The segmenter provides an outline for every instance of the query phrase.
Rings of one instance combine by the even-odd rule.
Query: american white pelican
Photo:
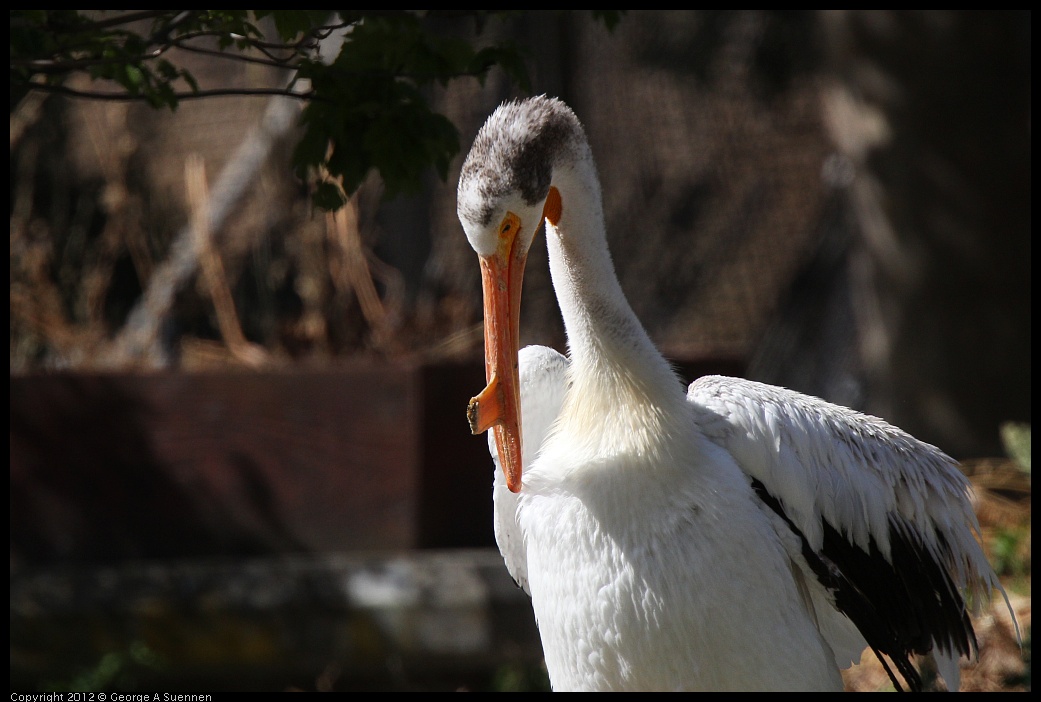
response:
[[[842,690],[840,669],[858,661],[865,645],[875,649],[897,687],[922,684],[911,655],[932,653],[950,690],[958,687],[958,658],[976,653],[976,641],[963,595],[978,605],[1000,586],[973,535],[978,530],[965,479],[949,456],[881,420],[792,391],[735,378],[702,377],[687,391],[648,337],[620,289],[606,243],[600,186],[589,144],[573,111],[556,99],[540,97],[499,106],[479,132],[461,171],[457,214],[481,264],[484,295],[487,386],[467,408],[474,433],[493,428],[492,451],[498,465],[494,489],[496,537],[510,573],[531,595],[552,687],[557,690]],[[552,278],[568,337],[569,359],[541,346],[518,351],[520,289],[529,245],[544,220]]]

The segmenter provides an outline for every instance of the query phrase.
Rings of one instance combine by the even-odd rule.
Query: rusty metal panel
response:
[[[410,365],[312,371],[194,374],[57,374],[11,377],[11,547],[13,563],[104,562],[130,558],[252,554],[325,550],[387,549],[415,547],[421,464],[418,371]]]

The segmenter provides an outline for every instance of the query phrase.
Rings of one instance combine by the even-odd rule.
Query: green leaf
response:
[[[49,66],[68,66],[68,71],[52,70],[45,75],[48,84],[59,85],[71,74],[81,73],[118,82],[129,95],[139,97],[155,107],[177,108],[180,78],[195,93],[200,89],[191,73],[178,65],[168,43],[181,37],[205,34],[216,37],[219,48],[229,54],[255,49],[257,39],[272,40],[257,28],[262,19],[271,21],[286,46],[275,49],[278,55],[291,57],[288,65],[312,83],[311,99],[301,115],[302,135],[293,152],[292,166],[301,179],[328,178],[343,184],[316,186],[316,205],[336,207],[375,170],[384,179],[386,195],[418,189],[424,174],[432,167],[443,180],[460,148],[458,133],[450,121],[429,108],[427,89],[435,85],[446,86],[459,77],[485,78],[495,67],[526,92],[532,88],[523,50],[506,40],[475,42],[460,38],[472,22],[479,32],[494,20],[508,20],[519,11],[425,11],[403,10],[339,11],[337,16],[325,10],[228,10],[158,11],[145,32],[131,31],[136,25],[118,23],[123,11],[101,11],[101,15],[72,10],[14,10],[10,12],[11,104],[34,88],[35,61],[47,61]],[[301,37],[316,34],[334,24],[350,26],[338,55],[327,65],[292,51]],[[592,11],[594,17],[612,29],[620,19],[620,11]]]
[[[140,94],[145,83],[145,79],[144,74],[141,69],[136,66],[131,64],[124,67],[123,80],[120,82],[134,94]]]
[[[524,55],[520,49],[511,43],[504,43],[498,46],[487,47],[479,51],[474,55],[470,68],[471,72],[483,79],[483,78],[492,67],[499,66],[513,82],[517,83],[526,93],[531,91],[531,83]]]
[[[269,12],[271,15],[282,41],[291,42],[321,26],[331,21],[331,12],[326,10],[281,10]]]
[[[192,92],[197,93],[199,89],[197,82],[192,74],[185,69],[181,69],[179,74],[185,81],[189,86],[191,88]]]
[[[626,11],[622,10],[605,11],[590,10],[591,13],[594,18],[603,22],[609,31],[613,31],[620,21]]]
[[[1031,469],[1031,425],[1027,423],[1007,422],[1000,425],[1000,435],[1007,454],[1016,461],[1023,470],[1029,474]]]

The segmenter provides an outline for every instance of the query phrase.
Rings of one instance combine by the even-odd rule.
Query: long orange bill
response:
[[[509,213],[500,227],[499,244],[495,253],[480,258],[483,285],[486,374],[487,386],[468,403],[467,415],[472,433],[479,434],[491,428],[494,432],[501,466],[509,489],[513,492],[520,491],[522,483],[522,459],[518,353],[521,292],[528,250],[520,236],[522,223],[516,215]],[[551,188],[542,214],[553,222],[559,221],[560,198],[556,188]]]

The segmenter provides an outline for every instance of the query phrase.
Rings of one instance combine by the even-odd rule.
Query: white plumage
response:
[[[511,574],[532,597],[552,686],[558,690],[842,690],[839,670],[857,661],[866,644],[893,663],[893,684],[920,685],[911,654],[933,654],[950,689],[957,689],[959,656],[975,654],[976,643],[962,593],[978,606],[1000,587],[975,539],[976,524],[965,479],[943,452],[878,419],[785,389],[734,378],[705,377],[684,389],[633,313],[619,286],[606,245],[599,183],[584,131],[571,110],[557,100],[541,97],[500,106],[479,133],[460,176],[458,212],[468,238],[480,257],[484,284],[488,387],[471,402],[469,415],[474,431],[493,430],[490,441],[497,467],[494,490],[496,538]],[[569,359],[543,346],[517,350],[521,280],[529,244],[544,219],[553,281],[568,335]]]

